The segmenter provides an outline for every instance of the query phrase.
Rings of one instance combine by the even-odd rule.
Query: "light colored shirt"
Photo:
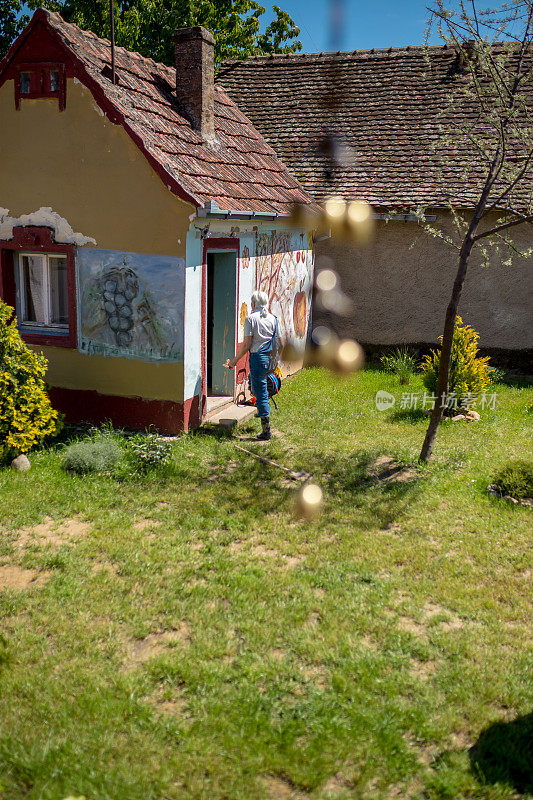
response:
[[[250,352],[254,353],[258,351],[263,345],[271,340],[274,334],[276,326],[276,319],[274,315],[268,312],[266,316],[261,316],[260,310],[255,310],[249,316],[245,318],[244,325],[244,337],[252,336],[252,342]]]

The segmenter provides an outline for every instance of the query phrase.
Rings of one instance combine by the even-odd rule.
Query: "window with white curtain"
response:
[[[19,271],[19,288],[20,306],[18,314],[20,323],[35,326],[68,328],[68,297],[67,260],[66,256],[51,254],[33,254],[19,253],[18,259]]]

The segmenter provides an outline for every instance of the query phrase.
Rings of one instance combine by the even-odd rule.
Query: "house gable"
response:
[[[110,81],[110,42],[63,21],[58,14],[39,9],[0,65],[0,84],[21,52],[26,55],[25,45],[30,48],[35,30],[40,37],[39,26],[45,27],[52,39],[71,55],[69,77],[79,80],[88,87],[102,110],[111,121],[122,126],[169,189],[178,196],[198,206],[214,200],[221,209],[250,212],[287,213],[295,203],[309,203],[310,199],[270,146],[219,86],[214,88],[215,142],[206,142],[183,115],[176,97],[176,70],[117,46],[115,52],[117,84]]]

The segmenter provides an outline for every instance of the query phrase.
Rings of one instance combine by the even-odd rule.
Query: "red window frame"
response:
[[[17,109],[20,109],[20,99],[26,99],[49,98],[57,98],[59,102],[59,111],[64,110],[66,103],[66,75],[65,64],[52,62],[33,62],[29,63],[16,64],[15,87],[15,104]],[[30,77],[30,88],[28,92],[21,92],[21,77],[22,73],[29,73]],[[54,70],[58,72],[58,90],[52,90],[51,81],[51,74]]]
[[[77,317],[74,245],[57,243],[53,239],[51,229],[42,227],[14,227],[13,238],[9,240],[0,240],[0,297],[7,303],[16,308],[15,253],[22,252],[26,254],[56,254],[66,256],[67,262],[68,310],[68,330],[64,332],[52,333],[50,329],[46,329],[41,333],[27,330],[23,324],[19,324],[19,331],[24,341],[31,344],[73,348],[77,348]]]

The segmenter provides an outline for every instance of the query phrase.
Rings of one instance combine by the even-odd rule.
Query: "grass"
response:
[[[95,800],[224,800],[391,798],[504,800],[533,796],[531,742],[531,509],[490,497],[485,490],[495,471],[511,458],[529,458],[531,387],[497,385],[497,408],[484,411],[480,422],[444,422],[432,464],[422,469],[415,463],[428,419],[413,411],[376,412],[373,397],[379,388],[401,395],[396,377],[374,370],[340,381],[318,370],[306,370],[284,385],[272,426],[282,434],[266,445],[247,440],[258,424],[240,430],[240,444],[294,469],[312,473],[325,492],[325,511],[318,521],[307,524],[293,517],[293,489],[283,473],[233,448],[234,437],[207,430],[180,438],[174,445],[171,465],[144,475],[72,475],[60,469],[61,446],[32,454],[31,472],[0,471],[0,740],[0,800],[59,800],[70,795]],[[379,455],[405,465],[407,481],[377,480]],[[418,377],[408,391],[422,391]]]

